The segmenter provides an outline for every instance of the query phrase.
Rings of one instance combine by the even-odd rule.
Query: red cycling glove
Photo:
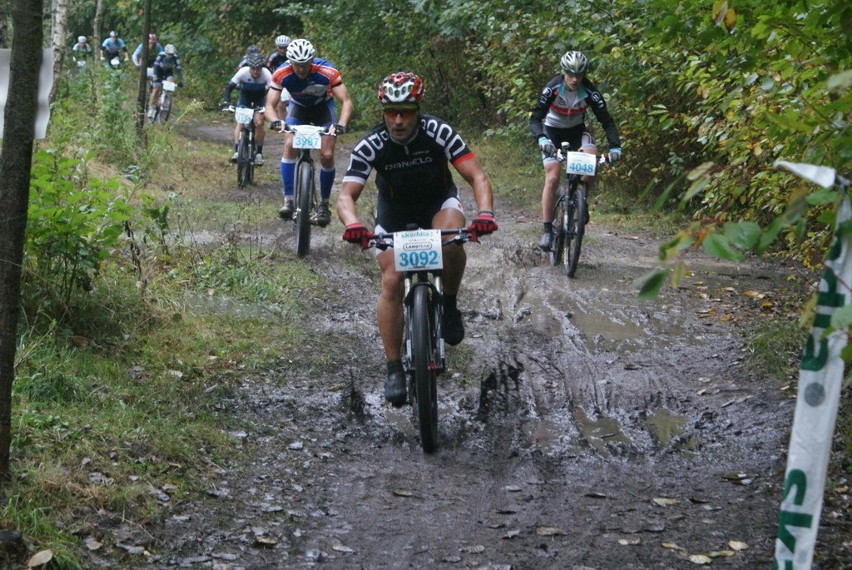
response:
[[[478,213],[468,228],[472,235],[472,241],[477,242],[479,237],[490,234],[498,230],[493,214],[483,211]]]
[[[360,245],[362,249],[366,249],[368,247],[368,243],[372,236],[372,234],[363,224],[356,222],[347,225],[343,234],[342,239],[350,243]]]

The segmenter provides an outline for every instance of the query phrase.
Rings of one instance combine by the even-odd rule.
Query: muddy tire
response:
[[[297,256],[303,257],[308,254],[310,247],[310,236],[311,230],[310,217],[314,187],[313,166],[308,162],[299,162],[296,177],[296,198],[295,203],[296,207],[295,218],[296,248]]]
[[[251,148],[248,133],[245,132],[241,135],[238,149],[237,170],[237,180],[239,188],[244,188],[252,182],[253,176],[253,162]]]
[[[566,275],[572,278],[574,277],[578,266],[585,229],[586,210],[587,206],[586,199],[586,188],[584,184],[578,184],[574,194],[573,207],[568,209],[568,229],[565,240],[565,262],[564,266]]]
[[[552,266],[557,266],[561,264],[564,258],[565,235],[568,227],[567,223],[566,200],[557,198],[559,199],[555,208],[555,215],[553,219],[553,238],[549,255]],[[561,187],[556,195],[561,196],[567,191]]]
[[[410,325],[411,351],[417,407],[418,422],[422,448],[425,453],[431,453],[436,449],[438,432],[437,427],[438,418],[437,409],[437,387],[434,357],[434,344],[432,334],[430,290],[425,287],[416,287],[413,292]]]

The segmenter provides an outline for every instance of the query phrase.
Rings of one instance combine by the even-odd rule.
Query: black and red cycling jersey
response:
[[[585,129],[585,112],[590,108],[605,131],[610,148],[621,147],[618,130],[608,110],[603,96],[593,83],[584,77],[574,93],[566,88],[562,75],[557,75],[550,80],[542,90],[530,114],[529,127],[532,134],[537,141],[541,136],[546,136],[544,127],[559,129],[571,129],[581,126]]]
[[[392,140],[384,123],[374,126],[353,149],[348,168],[342,182],[354,182],[365,185],[371,172],[376,170],[376,185],[379,191],[379,199],[388,201],[399,207],[409,208],[459,194],[449,168],[450,164],[456,165],[475,156],[456,130],[440,118],[423,114],[416,132],[408,142],[401,144]]]

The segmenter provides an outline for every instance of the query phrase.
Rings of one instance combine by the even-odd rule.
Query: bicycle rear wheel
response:
[[[160,110],[158,114],[158,118],[159,122],[163,123],[168,122],[172,106],[172,95],[168,92],[164,92],[161,98]]]
[[[414,371],[414,379],[419,429],[421,438],[421,445],[425,453],[431,453],[436,449],[438,432],[437,427],[438,418],[437,409],[437,387],[434,356],[434,345],[432,335],[430,297],[428,288],[422,286],[414,288],[411,309],[410,330],[412,364]]]
[[[585,230],[585,215],[587,206],[586,199],[586,185],[580,182],[575,189],[571,207],[568,210],[568,217],[567,231],[565,243],[565,262],[564,266],[566,275],[572,278],[574,277],[578,267],[583,237]]]
[[[565,240],[567,225],[566,201],[564,197],[565,192],[565,188],[560,188],[557,195],[557,203],[555,209],[555,214],[553,220],[553,238],[550,253],[550,261],[552,266],[557,266],[561,264],[563,259],[563,251]]]
[[[310,246],[310,239],[311,227],[309,218],[311,210],[314,187],[313,165],[307,161],[301,161],[298,165],[296,179],[295,192],[296,190],[295,203],[296,207],[295,218],[296,244],[296,249],[298,257],[303,257],[308,254]]]
[[[249,184],[251,180],[251,155],[247,132],[244,130],[241,134],[238,147],[237,170],[237,180],[239,188],[243,188]]]

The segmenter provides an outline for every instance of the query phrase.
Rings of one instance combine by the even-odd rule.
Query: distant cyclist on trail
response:
[[[334,134],[344,134],[353,109],[353,104],[338,70],[329,62],[316,57],[314,47],[307,39],[295,39],[289,45],[286,53],[288,61],[273,73],[266,102],[266,117],[274,123],[284,118],[279,115],[277,108],[284,88],[289,92],[290,99],[285,123],[292,125],[305,124],[332,127]],[[334,164],[335,136],[322,137],[322,146],[320,150],[320,203],[311,221],[322,227],[330,222],[329,200],[336,172]],[[281,219],[289,219],[295,210],[293,205],[295,167],[298,156],[297,150],[293,148],[293,135],[288,133],[285,137],[283,156],[281,162],[281,174],[285,205],[278,211]],[[339,120],[335,108],[335,99],[341,107]]]
[[[231,95],[234,89],[239,89],[237,107],[256,108],[264,108],[268,89],[268,84],[273,76],[265,66],[265,59],[258,53],[253,53],[246,60],[247,65],[241,68],[230,80],[223,93],[223,98],[221,106],[223,110],[229,108]],[[265,138],[264,119],[263,110],[254,114],[255,131],[257,150],[255,157],[255,165],[262,165],[264,161],[262,154],[263,145]],[[241,124],[236,124],[234,135],[234,153],[230,160],[235,163],[239,157],[238,148],[241,128]]]
[[[183,74],[182,67],[174,44],[167,44],[162,52],[154,59],[153,68],[152,86],[151,97],[149,103],[149,118],[153,118],[155,113],[155,107],[161,91],[163,81],[172,78],[176,78],[178,87],[183,87]]]
[[[292,39],[285,35],[278,35],[275,40],[276,49],[267,56],[265,64],[268,69],[273,72],[287,61],[286,51]]]
[[[543,232],[538,246],[547,252],[552,246],[552,226],[556,192],[562,170],[555,156],[562,142],[568,142],[572,151],[579,151],[597,154],[597,148],[591,133],[587,131],[585,123],[586,110],[590,108],[602,126],[608,139],[610,159],[614,162],[620,159],[622,154],[618,130],[608,111],[603,96],[586,76],[589,66],[588,58],[580,51],[568,51],[562,57],[560,63],[563,73],[552,78],[543,88],[535,105],[530,114],[529,127],[540,148],[545,172],[545,179],[542,195]],[[594,177],[584,177],[589,193],[594,188]]]
[[[458,190],[449,168],[450,163],[472,188],[478,211],[470,227],[478,236],[490,234],[498,229],[492,211],[493,197],[491,183],[474,154],[451,126],[437,117],[421,114],[420,107],[424,92],[423,80],[413,73],[399,72],[384,78],[379,85],[378,98],[383,110],[383,121],[371,129],[353,149],[337,202],[337,213],[345,228],[343,240],[364,246],[371,233],[358,219],[355,205],[371,173],[375,171],[378,191],[375,233],[402,231],[411,223],[425,229],[456,229],[464,226],[465,217]],[[395,270],[393,250],[375,250],[382,275],[377,311],[378,326],[387,362],[387,379],[385,385],[385,398],[395,406],[404,404],[406,396],[405,374],[401,360],[401,347],[403,336],[403,275]],[[462,244],[454,243],[443,247],[444,318],[444,341],[452,346],[458,344],[464,339],[464,324],[457,303],[457,296],[466,264],[466,254]]]
[[[144,62],[146,68],[153,67],[154,62],[159,54],[164,51],[164,47],[159,43],[157,35],[151,32],[148,37],[148,58],[146,62]],[[144,45],[140,42],[132,54],[131,59],[136,67],[142,67],[143,62],[142,57],[144,49]]]
[[[129,60],[129,54],[128,49],[123,39],[119,37],[117,31],[111,31],[108,38],[103,41],[99,49],[100,53],[100,60],[110,62],[113,58],[120,57],[121,53],[124,52],[124,61]]]
[[[87,40],[86,36],[78,36],[77,41],[72,47],[72,58],[75,63],[76,64],[81,67],[85,65],[87,61],[92,57],[93,50]]]

